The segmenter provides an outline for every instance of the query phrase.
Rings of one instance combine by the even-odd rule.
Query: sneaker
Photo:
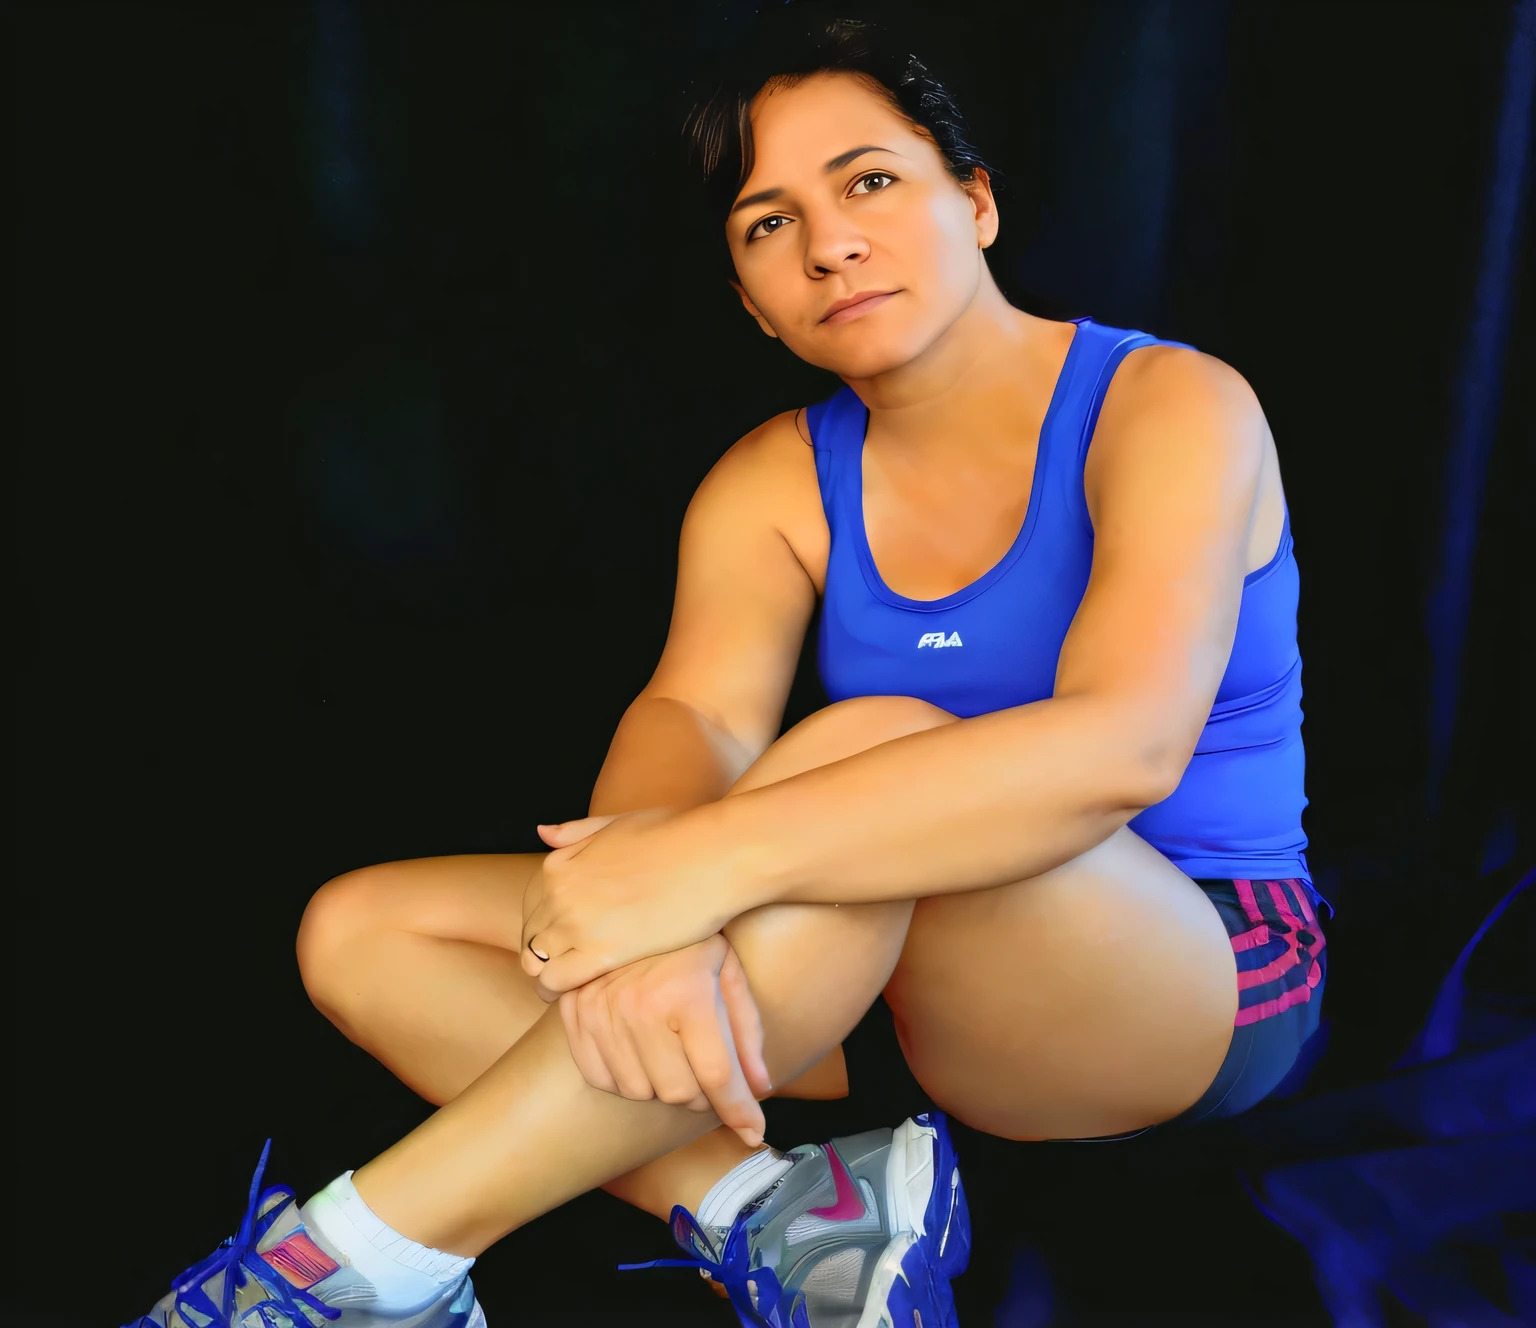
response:
[[[258,1193],[271,1145],[268,1139],[252,1181],[246,1212],[238,1231],[206,1259],[181,1273],[157,1306],[125,1328],[321,1328],[484,1328],[486,1322],[467,1275],[435,1304],[405,1317],[383,1315],[371,1308],[377,1299],[374,1287],[341,1258],[321,1247],[304,1228],[291,1187],[275,1186]]]
[[[768,1192],[742,1210],[728,1230],[706,1229],[681,1205],[672,1211],[672,1236],[690,1257],[620,1267],[691,1266],[725,1291],[745,1328],[954,1328],[957,1322],[950,1283],[967,1265],[970,1247],[970,1217],[945,1116],[935,1111],[908,1120],[894,1130],[883,1129],[798,1148],[785,1155],[794,1164]]]

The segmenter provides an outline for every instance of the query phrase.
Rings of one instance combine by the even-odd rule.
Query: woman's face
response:
[[[962,186],[949,174],[935,145],[855,75],[822,73],[794,87],[759,95],[750,109],[756,158],[726,226],[746,309],[798,356],[848,379],[866,379],[905,365],[929,348],[968,308],[986,272],[982,251],[996,236],[998,215],[983,171],[974,185]],[[828,316],[834,303],[871,292],[890,293],[841,315]]]

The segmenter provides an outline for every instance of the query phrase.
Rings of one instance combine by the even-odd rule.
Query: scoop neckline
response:
[[[855,446],[849,449],[852,512],[857,556],[866,583],[871,592],[891,606],[922,612],[938,612],[958,606],[982,593],[1003,576],[1025,551],[1036,525],[1046,458],[1053,427],[1083,338],[1083,326],[1092,319],[1071,319],[1076,325],[1066,356],[1056,378],[1037,442],[1029,501],[1019,531],[1003,556],[977,579],[939,599],[925,600],[903,596],[890,588],[879,573],[869,545],[864,515],[863,455],[870,413],[865,406],[864,424]]]

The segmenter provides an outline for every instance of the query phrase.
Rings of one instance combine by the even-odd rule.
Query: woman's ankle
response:
[[[680,1204],[694,1212],[712,1187],[737,1166],[764,1149],[751,1149],[729,1127],[721,1126],[692,1143],[603,1185],[604,1190],[634,1207],[668,1221],[673,1207]]]

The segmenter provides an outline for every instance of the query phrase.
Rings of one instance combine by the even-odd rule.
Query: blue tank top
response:
[[[938,600],[912,600],[886,587],[872,561],[863,518],[862,452],[869,412],[848,386],[807,412],[831,543],[817,648],[820,678],[832,701],[863,695],[906,695],[923,699],[963,718],[1041,700],[1052,696],[1060,648],[1089,581],[1094,536],[1083,489],[1084,464],[1095,424],[1112,374],[1128,352],[1159,340],[1149,335],[1105,326],[1080,318],[1042,425],[1027,513],[1012,547],[977,581]],[[1210,715],[1183,778],[1171,796],[1133,818],[1130,827],[1193,878],[1311,878],[1305,859],[1301,674],[1295,627],[1299,584],[1287,510],[1277,550],[1269,562],[1245,578],[1234,645]]]

